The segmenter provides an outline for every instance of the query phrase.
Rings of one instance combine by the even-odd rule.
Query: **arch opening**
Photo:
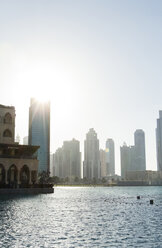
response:
[[[0,184],[5,184],[5,169],[3,165],[1,163],[0,165]]]
[[[11,165],[8,171],[7,178],[10,186],[12,187],[16,187],[18,180],[18,171],[16,166],[15,165]]]
[[[9,124],[13,123],[12,122],[12,117],[10,113],[6,113],[4,119],[4,123]]]
[[[21,168],[20,173],[20,178],[21,184],[26,185],[28,185],[30,180],[30,171],[27,165],[25,165]]]
[[[12,134],[10,130],[8,129],[6,129],[3,133],[3,137],[12,137]]]

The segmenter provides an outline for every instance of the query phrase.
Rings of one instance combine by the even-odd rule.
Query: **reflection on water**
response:
[[[119,187],[109,188],[103,187],[89,188],[85,187],[79,188],[63,187],[61,188],[57,187],[54,194],[45,195],[10,197],[4,196],[0,198],[0,247],[8,248],[9,247],[43,247],[65,247],[147,247],[162,247],[162,187]],[[154,199],[154,205],[149,204],[149,199]],[[137,195],[141,195],[141,199],[137,200]]]

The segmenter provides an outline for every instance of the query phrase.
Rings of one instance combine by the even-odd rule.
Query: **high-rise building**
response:
[[[49,172],[50,160],[50,104],[49,102],[45,103],[38,102],[38,101],[32,98],[30,103],[29,114],[29,145],[37,145],[41,147],[38,151],[39,168],[39,172],[40,172],[44,171]]]
[[[106,171],[107,173],[106,166],[106,154],[105,150],[101,149],[100,150],[100,158],[101,172],[101,178],[108,176],[107,175],[107,174]]]
[[[18,143],[20,143],[20,138],[19,134],[17,134],[15,142],[16,141]]]
[[[55,175],[54,172],[54,155],[52,152],[50,155],[50,177],[53,177]]]
[[[134,135],[135,151],[135,166],[134,171],[142,171],[146,170],[146,166],[145,149],[145,134],[143,130],[139,129],[135,131]]]
[[[143,130],[139,129],[135,131],[134,135],[134,139],[135,145],[133,146],[128,146],[124,143],[123,147],[120,148],[121,156],[121,174],[122,178],[126,179],[126,174],[127,172],[136,171],[145,171],[146,169],[145,150],[145,135]]]
[[[106,144],[106,170],[107,176],[111,176],[115,175],[115,154],[114,141],[111,139],[107,139]]]
[[[62,178],[66,177],[64,172],[63,169],[63,148],[58,148],[55,153],[54,156],[54,175],[59,177]]]
[[[99,144],[99,141],[97,137],[97,134],[93,128],[91,128],[87,134],[86,136],[86,140],[84,142],[84,156],[83,173],[83,177],[85,177],[89,179],[98,178],[100,178],[101,171],[100,164]]]
[[[121,163],[121,175],[122,179],[125,179],[126,177],[126,173],[131,170],[131,148],[124,143],[122,147],[120,147],[120,151]]]
[[[81,157],[80,146],[80,142],[74,139],[70,141],[64,141],[63,146],[62,148],[57,149],[56,153],[55,151],[54,159],[55,175],[61,178],[65,178],[68,177],[70,181],[73,181],[76,177],[81,178]]]
[[[157,158],[157,167],[158,171],[162,171],[162,110],[160,110],[159,113],[159,118],[157,120],[156,136],[156,142]]]
[[[23,139],[23,145],[28,145],[28,136],[25,136]]]

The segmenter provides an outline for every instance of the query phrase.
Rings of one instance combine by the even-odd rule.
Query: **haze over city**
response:
[[[21,139],[28,134],[29,99],[33,96],[42,100],[50,100],[51,104],[51,152],[55,151],[65,140],[78,139],[81,143],[81,149],[83,153],[83,143],[86,134],[91,126],[97,132],[101,148],[105,148],[106,138],[113,138],[115,143],[116,163],[116,173],[120,174],[120,147],[124,141],[129,145],[133,144],[133,134],[136,129],[143,129],[146,137],[146,157],[147,169],[157,170],[156,157],[155,130],[159,111],[162,107],[161,92],[162,88],[161,79],[161,52],[162,37],[161,33],[162,21],[161,13],[162,9],[162,1],[154,1],[88,1],[9,1],[0,1],[0,81],[1,89],[0,94],[1,104],[16,106],[16,134],[20,135]]]

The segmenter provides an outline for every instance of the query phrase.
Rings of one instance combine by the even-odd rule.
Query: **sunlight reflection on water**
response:
[[[57,187],[54,194],[17,197],[1,197],[0,202],[0,247],[8,248],[9,247],[43,247],[72,247],[149,247],[162,247],[162,187],[97,187],[93,188],[83,187]],[[154,198],[154,204],[150,205],[149,200]],[[137,200],[137,195],[141,196],[141,200]]]

